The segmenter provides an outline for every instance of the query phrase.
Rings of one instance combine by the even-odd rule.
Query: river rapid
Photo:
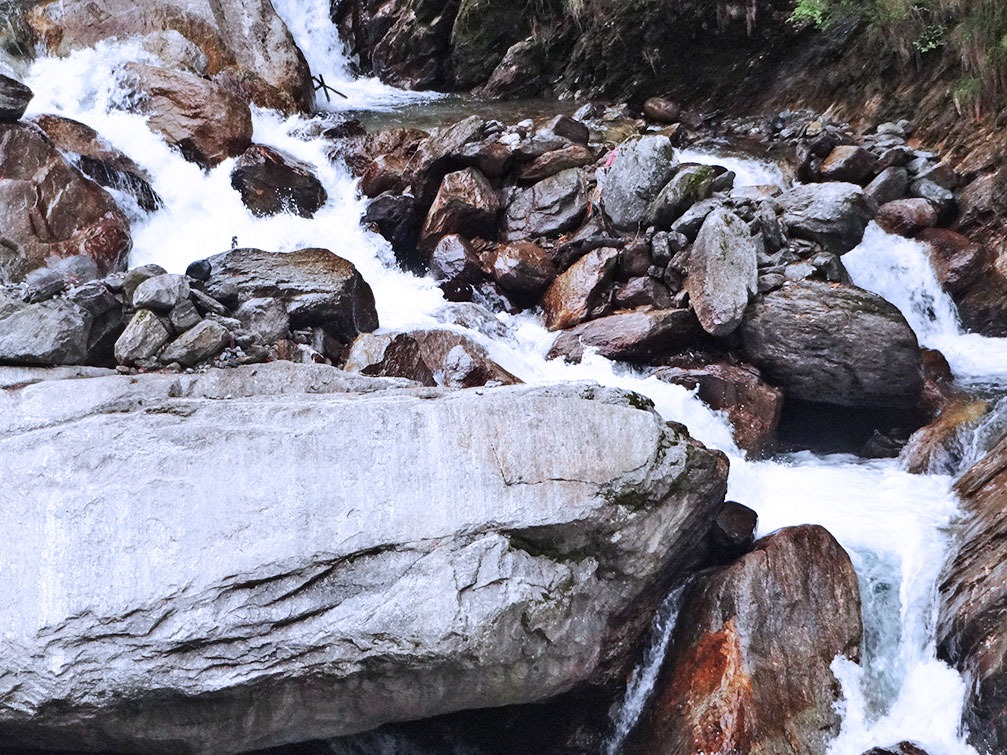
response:
[[[827,527],[850,553],[859,576],[864,606],[865,638],[863,664],[837,661],[834,667],[844,692],[842,732],[829,749],[830,755],[858,755],[870,748],[913,739],[933,755],[976,755],[959,729],[965,690],[962,678],[936,658],[935,631],[938,580],[959,509],[951,487],[963,464],[943,475],[910,475],[895,460],[867,461],[849,456],[799,453],[756,462],[747,460],[734,443],[729,423],[685,389],[645,377],[630,368],[591,354],[578,366],[544,358],[553,339],[533,312],[514,317],[499,315],[506,337],[472,333],[501,365],[528,383],[589,380],[646,394],[667,419],[686,424],[694,436],[731,457],[730,497],[758,511],[760,536],[787,525],[814,523]],[[434,282],[399,270],[387,242],[359,226],[364,205],[347,170],[326,157],[326,141],[308,136],[310,123],[261,110],[254,113],[255,141],[281,148],[313,166],[328,193],[328,202],[311,221],[291,215],[253,218],[230,185],[231,160],[208,172],[185,160],[148,129],[142,117],[117,108],[125,93],[117,87],[115,71],[120,61],[143,59],[144,53],[107,44],[60,59],[41,57],[19,72],[36,94],[28,113],[57,113],[86,123],[145,168],[165,206],[151,216],[131,207],[134,245],[130,265],[157,263],[172,272],[183,272],[189,263],[238,245],[283,251],[322,246],[353,262],[374,290],[383,329],[398,330],[439,325],[444,299]],[[1007,342],[963,333],[952,300],[940,290],[923,250],[914,242],[888,235],[872,225],[860,247],[843,258],[857,285],[882,295],[901,309],[924,345],[943,351],[960,381],[986,394],[1007,391]],[[396,90],[373,79],[355,77],[328,15],[329,0],[274,0],[275,8],[285,19],[313,69],[347,97],[318,102],[322,109],[364,111],[370,125],[421,117],[424,112],[464,112],[469,104]],[[654,637],[614,722],[613,755],[645,704],[670,637],[675,601],[671,597],[654,623]],[[737,172],[739,185],[785,181],[777,166],[705,152],[687,152],[683,159],[723,164]],[[984,451],[985,439],[977,436],[966,459],[976,459]]]

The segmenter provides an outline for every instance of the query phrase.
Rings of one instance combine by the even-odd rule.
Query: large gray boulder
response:
[[[794,236],[820,243],[829,250],[839,253],[850,251],[862,241],[864,231],[877,210],[876,204],[855,184],[839,182],[831,182],[798,186],[782,194],[778,199],[784,211],[783,222]]]
[[[206,66],[199,73],[225,80],[258,105],[287,111],[311,109],[315,101],[309,68],[282,19],[277,15],[270,0],[62,0],[38,4],[28,15],[28,22],[37,38],[49,52],[62,56],[78,49],[92,47],[106,39],[160,40],[167,33],[178,33],[205,56]],[[181,61],[164,60],[169,66]],[[163,43],[151,48],[159,51]]]
[[[89,339],[93,318],[91,314],[69,301],[62,299],[26,304],[0,294],[0,363],[11,363],[25,365],[81,364],[88,356]]]
[[[970,742],[982,752],[1003,752],[1007,746],[1007,635],[1003,630],[1003,619],[1007,598],[1007,438],[1003,438],[994,449],[959,480],[955,489],[962,503],[963,517],[951,558],[946,566],[940,587],[940,608],[938,628],[938,653],[941,658],[965,674],[968,693],[963,720],[968,729]]]
[[[787,397],[811,402],[853,407],[911,407],[916,405],[923,385],[921,352],[916,336],[897,308],[877,295],[849,285],[806,280],[789,284],[754,301],[747,311],[740,330],[747,360],[759,367],[770,382],[783,390]]]
[[[0,393],[0,495],[7,518],[0,549],[0,595],[0,745],[147,753],[229,753],[368,730],[387,722],[423,718],[451,711],[539,701],[623,671],[667,579],[684,574],[724,497],[727,463],[664,421],[637,397],[587,384],[545,388],[519,386],[445,393],[353,376],[328,367],[279,364],[201,374],[121,376],[46,382]]]
[[[541,181],[529,188],[514,191],[503,216],[503,235],[506,240],[517,240],[558,234],[575,229],[583,219],[587,211],[589,202],[584,173],[577,169],[568,169]]]
[[[648,222],[650,204],[676,171],[678,165],[671,139],[662,135],[649,135],[629,140],[620,146],[611,165],[599,178],[603,208],[616,227],[627,229],[632,229]]]
[[[740,324],[750,299],[758,291],[758,268],[756,244],[746,223],[736,215],[725,209],[717,209],[706,218],[689,256],[686,283],[692,305],[704,330],[713,336],[722,337],[734,332]]]

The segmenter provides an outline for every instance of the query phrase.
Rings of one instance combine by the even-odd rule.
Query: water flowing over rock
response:
[[[649,206],[678,168],[673,146],[668,136],[650,135],[631,140],[620,145],[611,165],[599,180],[603,205],[606,213],[618,228],[633,229],[646,222]]]
[[[758,268],[756,247],[748,226],[736,215],[724,209],[716,209],[708,216],[704,222],[690,254],[687,267],[688,275],[686,283],[692,305],[704,330],[713,336],[724,337],[735,331],[740,324],[750,299],[758,292]]]
[[[243,203],[257,216],[269,216],[288,211],[307,218],[312,217],[327,200],[327,193],[310,166],[277,149],[261,145],[252,145],[236,160],[231,175],[231,185],[241,194]]]
[[[360,333],[378,329],[378,319],[372,290],[352,264],[325,249],[306,249],[288,253],[276,253],[253,249],[239,249],[209,258],[212,271],[208,286],[210,292],[225,286],[236,288],[239,301],[266,297],[280,300],[286,307],[293,327],[321,327],[338,340],[348,343]]]
[[[139,39],[176,32],[202,52],[207,62],[205,74],[229,80],[247,98],[261,106],[288,111],[309,109],[315,104],[310,72],[302,54],[269,0],[146,0],[141,3],[130,0],[62,0],[41,4],[29,13],[28,20],[35,34],[50,52],[61,55],[111,39]]]
[[[783,389],[787,396],[805,401],[852,407],[912,407],[917,403],[922,387],[922,356],[916,336],[897,308],[878,296],[853,286],[813,281],[791,282],[779,290],[756,299],[746,314],[740,330],[747,359],[761,369],[771,383]]]
[[[148,116],[148,126],[164,137],[168,143],[179,149],[186,158],[205,167],[213,167],[229,157],[240,155],[251,145],[252,129],[251,113],[246,103],[220,85],[189,73],[139,64],[128,64],[124,69],[124,75],[132,90],[138,93],[137,107]]]
[[[832,182],[828,183],[799,186],[786,192],[778,198],[784,210],[783,221],[796,237],[818,242],[827,248],[838,253],[850,251],[860,243],[867,225],[878,209],[860,187],[849,183]]]
[[[963,723],[969,728],[969,739],[980,751],[1002,752],[1007,744],[1007,638],[1002,629],[1002,619],[1007,601],[1007,555],[1003,552],[1007,537],[1007,439],[1003,439],[994,449],[959,480],[955,488],[962,502],[963,520],[952,555],[943,575],[938,631],[939,656],[966,674],[968,694]]]
[[[650,755],[654,753],[765,753],[769,755],[825,755],[829,738],[839,733],[840,717],[834,708],[841,689],[829,666],[837,655],[859,661],[862,628],[857,577],[848,555],[826,530],[817,526],[800,526],[779,531],[755,544],[753,552],[707,577],[698,577],[687,589],[652,707],[625,749],[626,755]]]
[[[627,394],[586,384],[535,388],[521,386],[446,393],[351,375],[328,367],[275,364],[193,375],[118,376],[42,383],[0,392],[2,499],[12,515],[5,532],[0,658],[0,730],[5,746],[40,746],[151,753],[227,753],[369,730],[387,722],[422,718],[457,710],[545,700],[622,667],[635,640],[625,635],[625,622],[646,624],[667,579],[686,569],[723,501],[727,464]],[[59,448],[60,474],[40,477],[35,470]],[[62,547],[46,548],[45,537],[59,531]]]
[[[94,258],[103,274],[121,268],[132,246],[129,221],[109,194],[67,161],[37,127],[27,124],[0,124],[0,272],[0,282],[21,282],[30,271],[46,265],[51,259],[83,255]]]

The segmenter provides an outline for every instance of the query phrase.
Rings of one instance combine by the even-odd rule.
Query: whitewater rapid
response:
[[[863,664],[836,663],[845,696],[842,735],[830,746],[830,755],[858,755],[870,747],[915,739],[933,755],[975,755],[958,730],[965,690],[960,676],[935,658],[936,585],[957,510],[949,476],[914,476],[900,470],[897,463],[803,453],[757,462],[746,460],[735,444],[726,417],[704,405],[688,390],[647,377],[642,371],[591,354],[578,366],[544,358],[555,335],[547,332],[535,313],[498,317],[508,333],[502,338],[471,332],[503,367],[530,383],[589,380],[634,391],[650,397],[665,418],[685,424],[696,438],[731,457],[730,497],[758,511],[760,535],[788,525],[814,523],[826,526],[850,553],[858,572],[864,599],[865,643]],[[445,300],[434,282],[399,270],[387,242],[359,226],[364,207],[346,167],[327,158],[328,142],[313,137],[309,120],[262,111],[254,112],[255,140],[284,150],[313,165],[330,198],[314,219],[251,216],[230,184],[231,160],[207,172],[184,160],[146,127],[143,117],[119,109],[124,94],[116,84],[116,70],[124,60],[153,59],[135,46],[106,44],[59,59],[40,57],[28,69],[24,80],[36,93],[28,114],[57,113],[88,124],[146,169],[165,207],[150,216],[134,206],[130,209],[134,245],[130,265],[155,263],[179,273],[190,263],[240,244],[282,252],[312,246],[327,248],[354,263],[374,290],[383,329],[397,330],[440,325]],[[939,288],[920,246],[885,234],[872,225],[860,247],[843,258],[858,285],[880,293],[901,308],[924,344],[944,351],[957,374],[966,380],[1004,382],[1007,344],[962,333],[952,301]],[[274,0],[314,69],[351,98],[324,106],[378,110],[416,102],[417,96],[353,76],[341,42],[327,18],[328,0]],[[654,628],[658,649],[640,669],[616,724],[624,736],[645,704],[674,622],[670,614]],[[738,184],[785,183],[782,171],[770,164],[733,157],[719,160],[738,174]],[[710,152],[684,152],[682,160],[718,161]]]

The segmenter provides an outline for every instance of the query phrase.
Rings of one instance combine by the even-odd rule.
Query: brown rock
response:
[[[586,146],[575,144],[562,149],[546,152],[520,171],[519,180],[529,183],[535,183],[567,169],[583,167],[592,164],[595,160],[594,152]]]
[[[981,274],[987,257],[980,245],[973,243],[963,235],[947,229],[929,228],[920,232],[916,239],[928,246],[931,263],[944,290],[956,298],[965,293]]]
[[[928,753],[919,746],[914,743],[906,741],[890,747],[880,748],[873,748],[862,755],[928,755]]]
[[[360,191],[364,196],[373,198],[387,191],[396,192],[403,192],[406,187],[403,175],[407,165],[407,159],[394,155],[380,155],[367,166],[360,178]]]
[[[431,207],[421,233],[421,243],[428,248],[432,248],[443,235],[457,233],[469,237],[491,238],[495,235],[497,218],[500,208],[500,200],[497,193],[482,174],[473,167],[447,174],[444,179]]]
[[[372,161],[384,156],[395,162],[403,161],[407,165],[422,144],[431,135],[421,130],[410,128],[396,128],[386,129],[371,133],[367,133],[361,128],[360,132],[347,136],[337,135],[333,137],[338,141],[330,154],[334,156],[339,155],[346,161],[354,175],[361,176],[367,171]]]
[[[657,122],[665,124],[673,124],[678,122],[681,115],[681,108],[676,102],[660,97],[653,97],[645,101],[643,105],[643,112],[646,117]]]
[[[658,679],[655,699],[624,750],[627,755],[662,753],[773,753],[824,754],[828,738],[839,733],[841,719],[834,707],[841,688],[830,667],[836,655],[859,661],[862,632],[858,580],[848,555],[826,530],[816,525],[786,528],[756,543],[752,551],[732,564],[696,580],[687,588],[669,653]]]
[[[698,391],[699,398],[715,410],[725,411],[734,429],[734,436],[737,446],[755,458],[773,450],[776,442],[776,434],[784,403],[783,392],[764,381],[756,368],[750,366],[715,363],[693,368],[664,367],[653,374],[660,379]]]
[[[861,147],[853,145],[841,145],[834,148],[830,154],[826,157],[821,167],[821,176],[823,181],[838,181],[862,184],[874,174],[877,169],[878,161],[870,152]]]
[[[467,240],[455,233],[442,238],[432,252],[429,267],[432,277],[436,280],[455,285],[473,284],[479,281],[482,276],[480,261]]]
[[[990,412],[990,402],[962,399],[947,407],[934,421],[913,433],[900,455],[901,465],[912,474],[952,474],[956,472],[962,458],[963,449],[962,442],[965,433]]]
[[[963,518],[957,528],[955,553],[945,568],[940,589],[940,605],[937,636],[939,657],[964,673],[968,693],[963,722],[969,732],[969,742],[981,752],[998,753],[1007,750],[1007,636],[1003,629],[1003,618],[1007,602],[1007,451],[1007,438],[1003,438],[988,455],[965,474],[955,486],[961,505]]]
[[[515,44],[509,49],[484,86],[477,90],[478,94],[489,99],[511,99],[536,95],[540,92],[545,82],[543,52],[537,39],[531,38]]]
[[[129,221],[109,194],[68,162],[36,126],[19,124],[0,124],[0,282],[19,282],[32,270],[45,266],[50,259],[84,255],[96,260],[102,275],[122,267],[131,248]]]
[[[252,145],[236,160],[231,175],[231,186],[241,194],[243,202],[255,216],[270,216],[286,212],[310,219],[327,200],[327,193],[309,165],[280,150],[262,145]]]
[[[82,172],[101,186],[120,190],[132,195],[143,210],[151,213],[162,205],[161,200],[151,187],[151,177],[131,159],[106,141],[92,128],[76,121],[56,115],[38,115],[29,119],[43,131],[57,149],[69,157]]]
[[[129,63],[124,68],[129,87],[139,94],[139,108],[148,118],[148,127],[164,136],[168,143],[178,148],[187,159],[206,167],[215,166],[229,157],[237,157],[251,145],[252,129],[251,113],[246,103],[219,85],[193,74],[145,65]]]
[[[890,202],[905,198],[909,185],[908,171],[901,167],[886,167],[865,188],[865,194],[880,206]]]
[[[617,308],[629,310],[641,307],[656,309],[668,309],[672,308],[673,297],[667,286],[651,277],[644,276],[634,278],[618,289],[615,294],[614,303]]]
[[[620,312],[584,323],[560,334],[550,349],[549,358],[564,358],[569,361],[579,362],[583,357],[585,348],[590,348],[607,358],[619,360],[642,362],[652,362],[657,358],[677,351],[695,342],[703,334],[693,311],[682,309],[663,310]]]
[[[926,199],[912,198],[893,201],[881,206],[875,218],[879,226],[887,232],[909,237],[925,229],[934,227],[938,220],[937,212],[933,205]]]
[[[483,386],[489,383],[510,385],[522,382],[491,360],[483,347],[464,335],[445,330],[420,330],[407,333],[374,335],[364,333],[354,341],[347,359],[345,370],[373,376],[405,377],[429,386],[438,385],[460,388]]]
[[[601,248],[588,253],[557,278],[546,292],[542,300],[546,326],[550,330],[559,330],[569,328],[582,322],[602,315],[608,304],[604,299],[605,291],[615,276],[620,252],[613,248]]]
[[[537,298],[545,292],[557,277],[558,271],[555,265],[546,252],[539,246],[530,242],[516,242],[499,246],[493,257],[492,272],[497,283],[507,292],[523,298]]]
[[[590,139],[590,131],[584,123],[569,116],[561,114],[554,117],[545,125],[544,130],[557,136],[563,138],[580,145],[587,145]]]

